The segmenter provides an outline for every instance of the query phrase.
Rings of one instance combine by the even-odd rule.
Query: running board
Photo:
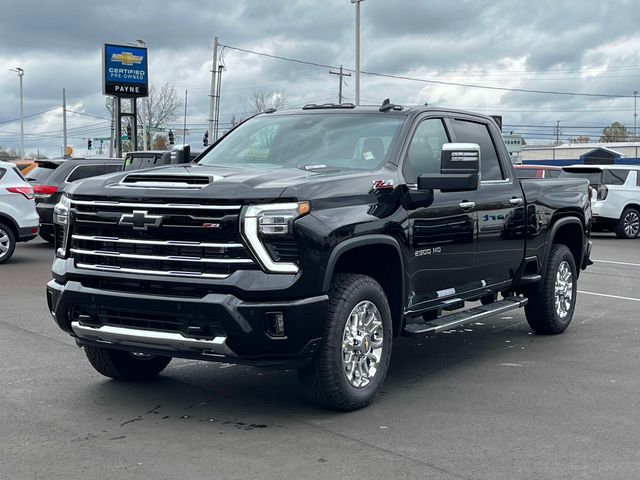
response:
[[[403,336],[420,338],[426,335],[438,333],[455,327],[460,325],[479,320],[511,310],[523,307],[527,304],[528,299],[523,297],[513,297],[485,305],[472,308],[458,313],[450,314],[428,322],[407,323],[402,331]]]

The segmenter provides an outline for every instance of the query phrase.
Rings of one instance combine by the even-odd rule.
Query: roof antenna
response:
[[[387,112],[393,109],[394,110],[402,110],[402,106],[391,103],[389,98],[388,98],[383,101],[383,102],[379,109],[380,112]]]

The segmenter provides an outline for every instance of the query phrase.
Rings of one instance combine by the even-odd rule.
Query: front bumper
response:
[[[47,285],[47,299],[50,311],[59,327],[76,338],[78,345],[94,345],[143,353],[245,364],[274,368],[299,368],[308,364],[317,350],[323,334],[328,300],[326,295],[298,300],[261,302],[246,302],[230,294],[210,293],[200,298],[166,297],[89,288],[76,281],[69,281],[65,284],[52,280]],[[266,314],[275,311],[284,313],[285,337],[275,337],[268,333]],[[141,319],[165,318],[180,319],[194,324],[180,324],[180,330],[175,329],[176,322],[168,329],[149,328]],[[114,314],[120,324],[95,322],[97,318],[102,319]],[[201,331],[212,332],[216,334],[200,335]]]

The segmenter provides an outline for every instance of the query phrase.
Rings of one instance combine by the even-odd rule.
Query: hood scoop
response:
[[[134,188],[159,188],[182,189],[198,189],[206,187],[217,179],[213,176],[193,175],[158,174],[130,174],[125,177],[119,182],[119,186]]]

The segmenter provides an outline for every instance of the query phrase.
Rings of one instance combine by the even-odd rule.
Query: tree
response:
[[[618,122],[613,122],[609,127],[605,127],[600,138],[600,142],[622,142],[629,141],[630,137],[626,127],[622,123]]]
[[[166,150],[170,149],[170,146],[168,142],[166,135],[162,134],[157,134],[153,140],[152,147],[150,147],[154,150]]]
[[[283,90],[279,89],[257,88],[259,89],[254,89],[249,99],[248,112],[251,115],[263,112],[269,108],[279,109],[283,108],[287,100]]]
[[[591,141],[590,137],[581,135],[580,136],[572,138],[571,137],[570,143],[590,143]]]

